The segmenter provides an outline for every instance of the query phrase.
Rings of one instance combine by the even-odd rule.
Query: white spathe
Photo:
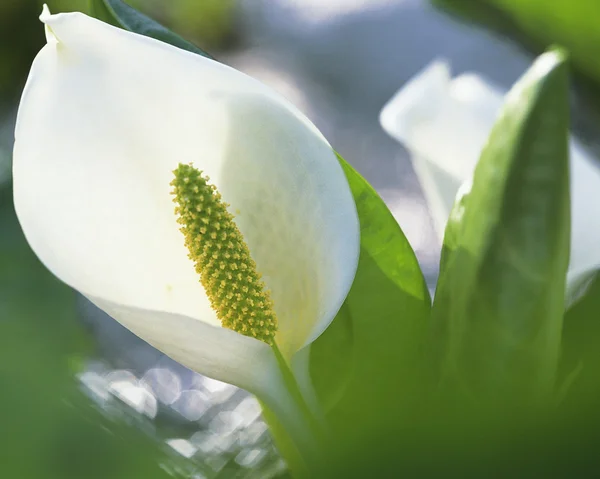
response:
[[[442,242],[446,223],[457,192],[463,183],[470,180],[483,147],[493,126],[507,92],[474,73],[465,73],[452,79],[448,63],[436,60],[413,78],[394,95],[381,111],[380,122],[387,133],[402,143],[410,150],[414,167],[429,205],[437,234]],[[600,266],[600,162],[592,157],[575,139],[570,140],[571,188],[571,254],[567,282],[567,296],[571,299]]]
[[[258,81],[219,63],[140,35],[124,31],[79,13],[51,15],[45,7],[41,20],[45,23],[48,42],[35,59],[20,105],[15,135],[13,176],[15,208],[26,237],[36,254],[53,273],[148,342],[195,371],[264,394],[276,365],[272,351],[266,344],[221,327],[194,270],[176,220],[169,184],[178,163],[191,163],[210,177],[228,204],[272,295],[279,324],[276,341],[287,358],[317,338],[333,319],[346,296],[355,275],[359,248],[359,223],[349,185],[331,147],[316,128],[294,106]]]

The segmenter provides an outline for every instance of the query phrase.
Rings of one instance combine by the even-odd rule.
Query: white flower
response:
[[[381,111],[380,122],[387,133],[402,143],[410,150],[414,167],[428,202],[436,231],[442,242],[445,226],[455,197],[462,184],[470,180],[481,151],[489,135],[506,93],[477,74],[469,73],[451,78],[449,66],[445,62],[438,61],[433,63],[411,80],[393,96]],[[570,139],[571,181],[572,234],[570,264],[567,279],[567,295],[570,299],[600,266],[600,164],[575,139]]]
[[[355,206],[347,181],[330,145],[317,130],[297,109],[264,85],[231,68],[152,39],[121,30],[79,13],[51,15],[46,8],[41,18],[46,25],[48,42],[35,59],[20,105],[15,136],[13,177],[15,208],[28,242],[45,265],[57,276],[146,341],[187,366],[210,377],[238,385],[264,397],[274,393],[273,376],[278,365],[268,344],[221,327],[189,258],[175,213],[170,183],[177,164],[192,164],[211,178],[233,215],[272,297],[279,325],[276,342],[287,360],[319,336],[335,316],[353,281],[358,259],[359,229]]]

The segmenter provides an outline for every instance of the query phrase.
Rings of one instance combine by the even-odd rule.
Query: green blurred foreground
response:
[[[160,466],[162,462],[168,467],[172,460],[155,440],[144,434],[138,427],[107,419],[80,390],[74,376],[81,358],[89,350],[83,337],[81,326],[76,320],[75,293],[52,276],[37,259],[26,243],[13,210],[11,188],[5,187],[0,190],[0,411],[2,422],[0,438],[0,477],[20,479],[130,479],[136,477],[155,479],[173,477]]]

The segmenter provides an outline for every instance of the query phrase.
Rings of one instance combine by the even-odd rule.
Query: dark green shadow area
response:
[[[334,460],[325,465],[319,477],[352,479],[367,478],[387,478],[436,479],[444,477],[470,479],[492,478],[497,479],[514,478],[575,479],[596,477],[600,461],[596,449],[600,441],[600,425],[598,421],[585,424],[561,420],[540,422],[527,428],[516,428],[508,426],[500,430],[491,431],[483,427],[466,428],[458,422],[446,422],[443,430],[438,427],[436,433],[430,428],[396,430],[388,434],[384,433],[367,438],[361,446],[349,452],[340,461]]]
[[[600,275],[596,275],[585,296],[566,313],[563,325],[562,344],[562,353],[559,379],[562,386],[563,399],[560,405],[561,412],[576,421],[585,421],[591,418],[600,419]]]

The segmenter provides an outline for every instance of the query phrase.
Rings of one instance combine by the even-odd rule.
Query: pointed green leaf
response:
[[[415,401],[419,401],[419,389],[422,383],[421,369],[423,348],[430,308],[429,293],[414,253],[402,231],[386,205],[371,186],[346,162],[339,157],[350,185],[357,207],[361,228],[361,249],[358,270],[353,286],[340,313],[328,330],[312,345],[311,372],[319,397],[329,394],[336,387],[337,401],[328,413],[328,419],[337,433],[352,441],[352,431],[366,431],[401,421],[411,414]],[[345,329],[339,326],[338,321],[345,325]],[[344,343],[343,334],[349,339]],[[327,356],[338,359],[327,360]],[[344,384],[336,383],[336,378]]]
[[[212,58],[209,54],[140,12],[131,7],[121,0],[90,0],[92,15],[101,20],[114,25],[133,32],[156,39],[188,51],[210,58]]]
[[[459,199],[453,210],[446,233],[440,278],[432,315],[432,350],[440,384],[463,400],[473,404],[489,401],[493,404],[522,404],[547,400],[554,387],[564,307],[565,277],[568,263],[570,226],[568,152],[568,85],[566,61],[561,53],[554,51],[542,55],[510,92],[477,166],[470,191]]]

